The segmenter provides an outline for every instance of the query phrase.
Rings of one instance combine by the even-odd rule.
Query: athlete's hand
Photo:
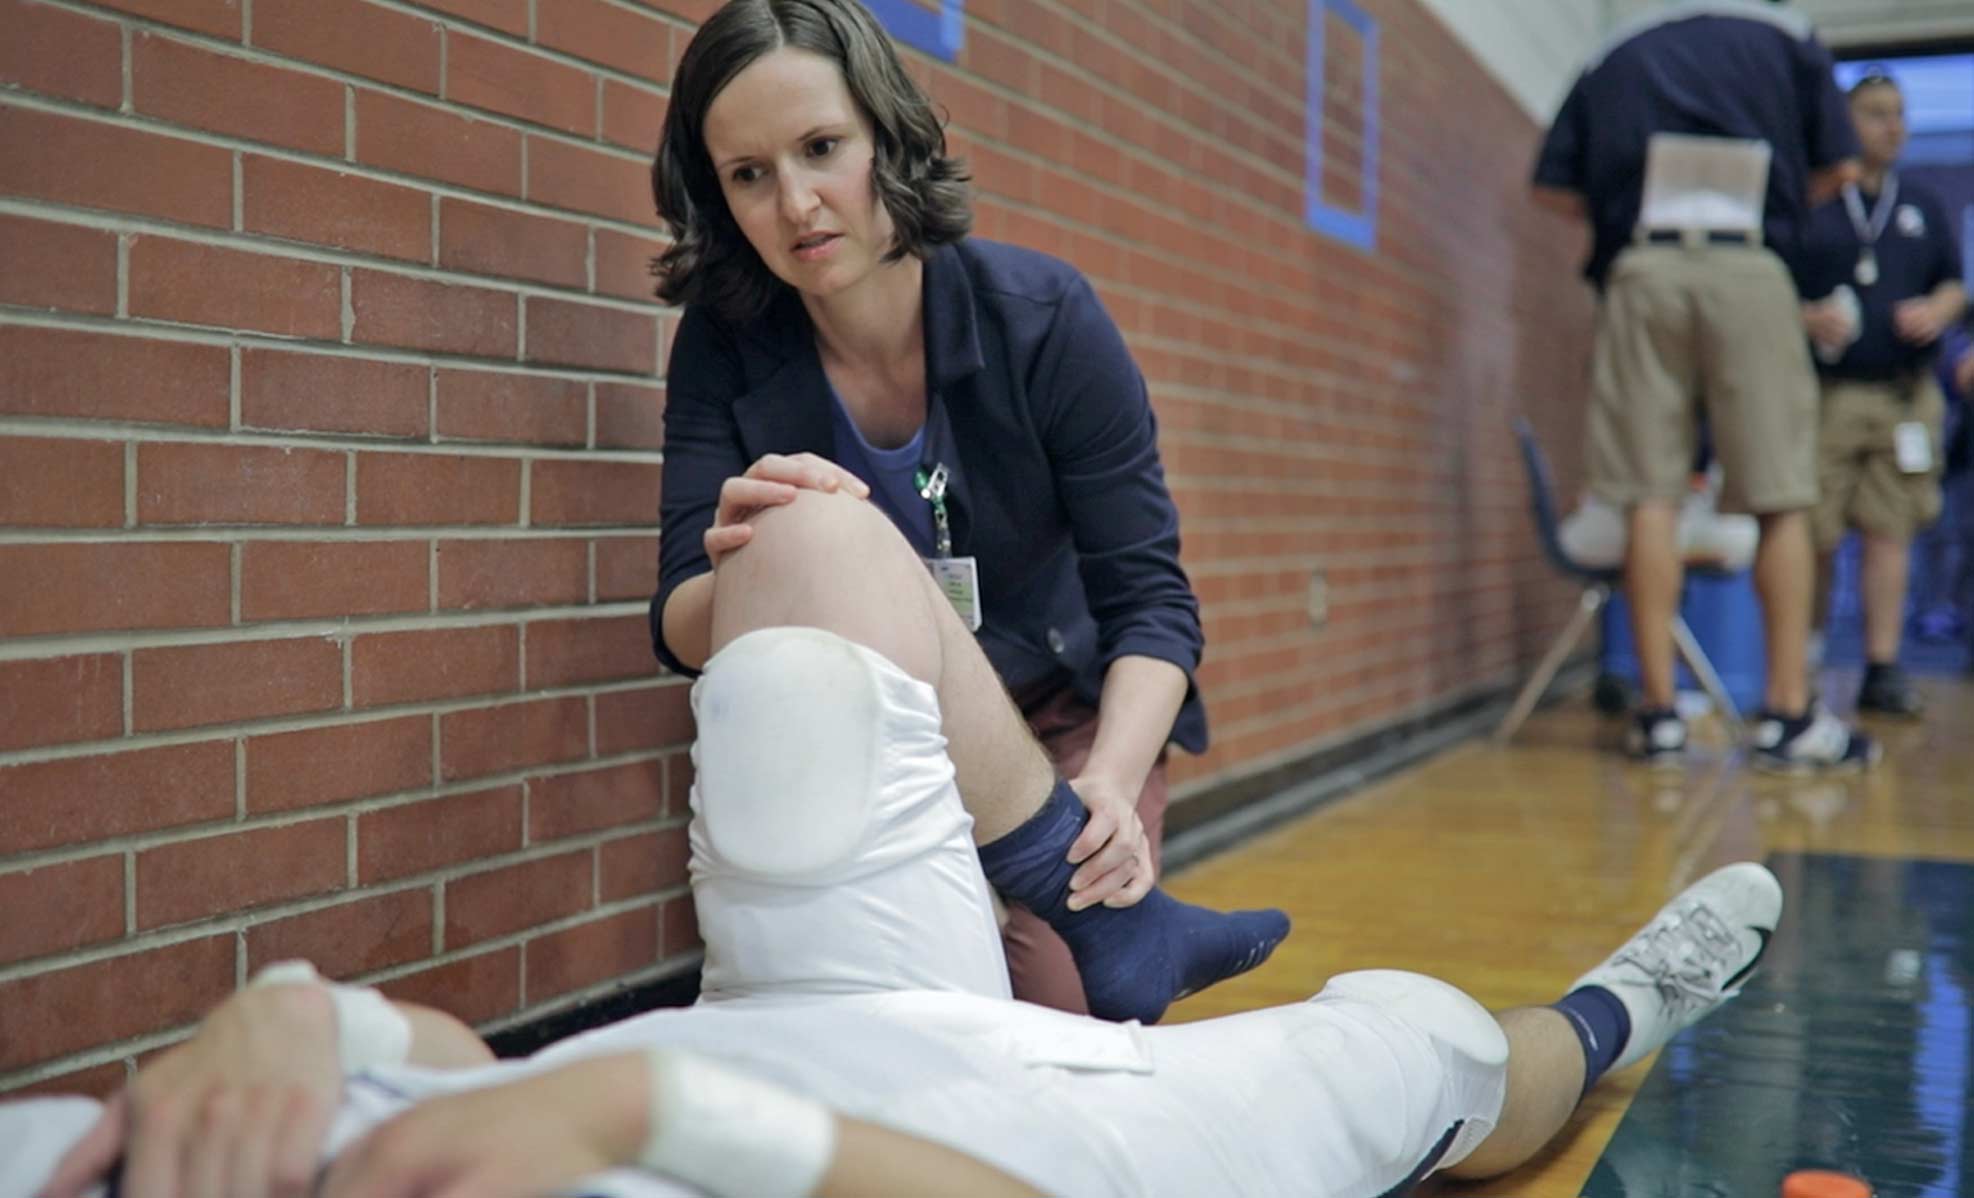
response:
[[[163,1054],[107,1105],[99,1121],[65,1157],[43,1191],[43,1198],[78,1198],[122,1157],[126,1163],[121,1188],[125,1198],[245,1195],[304,1198],[335,1109],[342,1082],[337,1052],[335,1011],[328,991],[319,985],[264,986],[240,991],[209,1016],[193,1039]]]
[[[716,567],[723,556],[747,544],[752,537],[751,519],[764,509],[792,502],[799,490],[840,491],[866,500],[870,493],[868,485],[836,464],[813,454],[788,455],[768,454],[756,461],[744,474],[727,479],[721,489],[714,522],[703,538],[708,556]]]
[[[1136,808],[1142,782],[1135,788],[1102,774],[1087,773],[1069,782],[1091,816],[1069,851],[1067,860],[1080,865],[1071,878],[1071,910],[1081,910],[1100,903],[1112,907],[1129,907],[1142,900],[1156,882],[1148,841]]]
[[[322,1198],[527,1198],[561,1191],[582,1179],[635,1160],[647,1134],[651,1075],[643,1054],[627,1053],[586,1060],[510,1083],[426,1101],[381,1126],[340,1154],[326,1179]]]

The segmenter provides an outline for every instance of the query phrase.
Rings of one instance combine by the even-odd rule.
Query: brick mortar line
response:
[[[133,630],[12,637],[0,641],[0,662],[34,660],[109,652],[310,639],[334,639],[391,632],[438,631],[572,619],[599,620],[647,615],[648,601],[634,600],[591,605],[566,605],[495,612],[460,611],[454,618],[437,619],[429,612],[336,620],[288,620],[238,626],[224,625],[207,628],[164,630]],[[13,754],[0,752],[0,762],[11,761]]]
[[[243,354],[241,346],[236,342],[228,346],[228,432],[237,433],[243,426],[242,407],[242,366]]]
[[[1306,443],[1295,443],[1257,433],[1222,433],[1199,429],[1182,429],[1161,433],[1161,449],[1177,445],[1197,448],[1228,449],[1263,456],[1306,461],[1377,465],[1396,464],[1414,467],[1413,473],[1429,473],[1430,462],[1421,462],[1420,447],[1336,445],[1317,440]],[[1434,446],[1430,444],[1426,448],[1441,448],[1451,452],[1452,446]]]
[[[120,423],[0,416],[0,435],[72,440],[128,439],[148,444],[193,444],[346,453],[390,454],[403,456],[492,458],[499,460],[651,465],[662,465],[661,451],[577,448],[474,441],[359,440],[347,434],[303,434],[249,429],[204,431],[191,426],[155,426]]]
[[[532,939],[597,919],[608,918],[649,904],[660,908],[683,891],[669,887],[654,894],[619,901],[604,909],[593,909],[572,917],[477,943],[468,949],[438,954],[402,965],[361,975],[356,979],[366,984],[387,983],[401,977],[477,956],[501,951]],[[186,1039],[199,1025],[193,1022],[108,1043],[0,1075],[0,1094],[50,1078],[146,1054]],[[698,955],[692,952],[649,968],[655,978],[683,970]],[[223,929],[152,946],[167,947],[193,939],[226,934]],[[535,1015],[534,1011],[519,1011],[500,1018],[520,1022]],[[593,988],[600,994],[615,988],[620,978]],[[641,978],[646,970],[625,978]],[[237,934],[246,931],[245,926],[233,930]]]
[[[1329,481],[1310,481],[1294,479],[1263,479],[1248,475],[1194,474],[1168,471],[1167,480],[1174,493],[1185,491],[1196,496],[1206,494],[1237,496],[1259,495],[1270,497],[1286,495],[1311,499],[1360,498],[1364,491],[1360,485]],[[1460,510],[1474,510],[1462,501],[1458,506]],[[1353,518],[1339,515],[1337,519]],[[1515,507],[1519,511],[1525,504]]]
[[[1188,93],[1266,137],[1299,151],[1302,141],[1282,133],[1272,122],[1262,119],[1209,89],[1167,61],[1131,43],[1101,23],[1050,0],[1038,0],[1060,18],[1138,64],[1149,67],[1174,90]],[[1105,94],[1141,107],[1146,101],[1120,85],[1096,75],[1090,68],[1062,57],[1009,28],[992,25],[983,20],[980,24],[1021,48],[1032,60],[1051,64]],[[1251,154],[1209,130],[1195,126],[1163,107],[1148,110],[1199,144],[1249,158]],[[1141,22],[1163,25],[1166,32],[1214,58],[1223,58],[1211,44],[1132,5]],[[1252,67],[1223,63],[1237,77],[1256,78]],[[1305,108],[1305,98],[1299,93],[1283,104],[1291,111]]]
[[[119,230],[116,234],[117,246],[117,291],[114,316],[117,320],[129,320],[129,259],[131,234]]]
[[[1192,143],[1209,146],[1265,176],[1276,178],[1300,192],[1305,183],[1302,171],[1293,172],[1209,132],[1197,130],[1169,110],[1149,105],[1144,99],[1092,74],[1084,67],[994,26],[985,26],[1018,43],[1032,60],[1046,63],[1086,84],[1107,100],[1124,103]],[[941,63],[942,68],[959,74],[969,82],[1007,101],[1016,102],[1067,127],[1080,131],[1130,156],[1176,177],[1279,217],[1278,209],[1260,203],[1248,194],[1201,177],[1192,166],[1164,157],[1152,148],[1127,139],[1109,129],[1045,102],[1040,95],[1021,92],[976,70]],[[1272,125],[1260,124],[1259,128],[1271,137],[1292,144],[1299,154],[1305,143],[1278,131]],[[984,140],[982,135],[961,124],[960,131]],[[938,103],[936,77],[930,90]],[[1046,160],[1061,170],[1067,164]],[[1084,180],[1095,182],[1094,177],[1079,175]]]
[[[320,543],[379,543],[428,540],[533,541],[593,539],[639,539],[658,536],[657,526],[542,526],[523,529],[515,526],[383,526],[355,528],[339,526],[154,526],[76,531],[63,529],[0,529],[0,546],[166,543],[234,544],[261,541]],[[509,613],[538,610],[534,608],[494,609]],[[587,609],[590,605],[563,604],[554,606]],[[420,613],[379,613],[383,615],[413,616]]]
[[[337,173],[429,191],[454,198],[539,216],[590,223],[647,238],[664,239],[664,230],[602,215],[530,204],[509,194],[477,191],[456,184],[281,146],[182,125],[170,124],[136,113],[121,113],[31,92],[0,90],[0,107],[12,107],[87,120],[97,124],[315,167]],[[608,143],[558,138],[572,147],[602,151],[649,168],[649,157]],[[459,116],[462,111],[443,105],[432,105]],[[528,129],[528,137],[545,137],[542,131]]]
[[[214,230],[205,226],[180,226],[135,214],[102,217],[93,215],[103,210],[66,209],[51,202],[0,197],[0,213],[87,227],[168,238],[176,241],[270,258],[334,266],[347,270],[360,269],[434,283],[471,287],[521,297],[567,301],[584,300],[595,306],[645,315],[661,316],[676,311],[659,305],[570,288],[562,288],[506,277],[476,275],[427,265],[408,259],[365,256],[359,252],[311,243],[286,241],[242,231]],[[584,221],[563,221],[581,227]]]
[[[608,64],[585,59],[528,37],[520,37],[494,27],[475,24],[455,14],[417,7],[399,0],[368,0],[373,6],[410,15],[444,27],[449,34],[454,29],[480,39],[500,43],[508,48],[616,80],[670,93],[669,84],[660,84]],[[651,10],[629,5],[612,4],[624,11],[652,18],[660,24],[669,23],[658,19],[662,15]],[[285,63],[296,60],[283,58],[277,61]]]
[[[116,17],[134,32],[150,34],[235,59],[383,91],[406,98],[445,102],[445,97],[268,50],[263,47],[175,26],[134,13],[118,13]],[[368,0],[375,7],[416,17],[441,29],[441,87],[445,87],[445,44],[453,27],[478,39],[499,43],[542,60],[671,94],[668,85],[658,84],[604,63],[589,61],[550,46],[530,42],[490,27],[473,25],[437,11],[412,7],[394,0]],[[102,20],[105,14],[86,0],[37,0],[51,7]],[[544,130],[575,141],[577,135],[515,117],[488,112],[488,118],[528,131]],[[480,114],[483,110],[454,104],[458,111]]]
[[[1263,774],[1275,768],[1354,739],[1365,730],[1357,725],[1276,750],[1256,758],[1174,786],[1173,795],[1176,802],[1221,784]],[[1481,681],[1460,688],[1445,700],[1424,703],[1382,719],[1394,723],[1456,705],[1472,695],[1488,690],[1491,682]]]
[[[1163,265],[1202,274],[1219,275],[1206,261],[1189,259],[1162,251],[1157,243],[1133,240],[1112,227],[1092,225],[1036,203],[996,196],[994,202],[1010,210],[1109,245],[1112,249],[1144,255]],[[1307,339],[1305,326],[1283,324],[1269,317],[1249,316],[1231,308],[1211,307],[1190,299],[1186,293],[1157,290],[1113,276],[1085,271],[1093,281],[1140,299],[1154,299],[1174,310],[1256,328],[1286,339]],[[1339,312],[1309,299],[1308,288],[1288,288],[1243,275],[1243,291],[1255,298],[1281,307],[1306,309],[1308,319],[1338,320]],[[1389,322],[1352,322],[1353,327],[1383,331],[1391,328]],[[1318,235],[1297,222],[1294,227],[1298,235],[1314,238]],[[1223,239],[1230,245],[1247,246],[1247,240],[1231,236]],[[1423,290],[1434,280],[1423,279],[1409,280]],[[1321,274],[1313,262],[1306,270],[1313,278]],[[1338,345],[1354,348],[1356,340],[1345,340]],[[1190,218],[1174,217],[1183,223],[1192,224]],[[1117,188],[1118,197],[1132,194]]]
[[[127,933],[124,940],[110,941],[0,966],[0,980],[114,955],[132,941],[224,930],[227,925],[264,923],[339,905],[353,897],[375,897],[459,880],[481,873],[688,825],[686,816],[662,816],[596,829],[374,883],[350,885],[341,890],[282,900],[244,911],[225,912],[186,923]],[[318,823],[353,821],[375,811],[399,809],[497,787],[469,786],[465,788],[408,793],[399,801],[367,800],[326,805],[305,810],[250,817],[242,821],[202,824],[160,833],[119,837],[89,844],[8,857],[2,877],[120,853],[129,855],[247,833]],[[636,763],[634,758],[612,764]]]
[[[444,932],[447,918],[446,901],[447,892],[445,884],[438,882],[430,883],[433,917],[430,956],[436,958],[446,951]]]
[[[635,373],[456,355],[391,346],[291,338],[251,331],[95,316],[0,304],[0,326],[85,332],[147,340],[303,354],[428,367],[437,370],[491,373],[580,382],[598,382],[656,387],[665,382],[663,375]],[[132,428],[198,427],[194,426],[144,425],[126,422]],[[8,204],[0,199],[0,214],[5,214]],[[670,310],[652,310],[662,316]],[[20,421],[28,417],[6,417]]]
[[[134,112],[134,60],[133,33],[128,20],[117,22],[120,35],[120,61],[121,96],[116,112],[127,115]]]
[[[122,874],[124,886],[124,929],[123,936],[126,940],[138,936],[136,917],[136,888],[135,851],[125,851],[122,855]]]
[[[123,528],[124,532],[137,527],[137,442],[133,440],[124,443],[123,462]],[[105,533],[113,538],[117,533]]]
[[[584,538],[618,542],[657,536],[657,525],[540,525],[528,529],[507,525],[381,525],[352,529],[343,525],[147,525],[143,527],[90,529],[0,529],[0,545],[231,545],[261,541],[301,541],[331,545],[369,541],[576,541]],[[524,608],[500,608],[510,613]],[[396,612],[401,616],[413,616],[414,612]]]
[[[358,528],[358,455],[356,451],[350,451],[345,454],[344,473],[345,504],[344,525],[348,528]]]
[[[1390,678],[1371,682],[1348,691],[1327,691],[1318,699],[1300,704],[1284,706],[1216,728],[1216,738],[1225,741],[1244,734],[1279,727],[1371,700],[1402,694],[1411,680],[1395,675]],[[1488,688],[1497,673],[1507,673],[1504,669],[1436,695],[1424,702],[1417,702],[1375,717],[1377,723],[1396,722]],[[1351,734],[1362,730],[1366,725],[1360,721],[1334,734],[1315,741],[1301,742],[1297,747],[1300,753],[1319,751],[1324,745],[1351,738]]]
[[[69,209],[39,201],[21,201],[0,196],[0,212],[121,233],[146,232],[194,243],[288,259],[339,264],[347,270],[356,266],[402,276],[555,299],[581,298],[615,310],[664,317],[677,315],[677,309],[584,291],[546,287],[521,281],[422,267],[396,259],[364,258],[330,248],[257,241],[248,233],[214,235],[210,229],[196,230],[140,216],[100,217],[90,210]],[[1224,322],[1251,324],[1284,339],[1307,339],[1304,326],[1242,315],[1234,309],[1198,304],[1182,293],[1161,291],[1111,276],[1092,276],[1118,292],[1176,310]],[[1198,271],[1200,263],[1158,251],[1152,244],[1133,241],[1108,228],[1090,225],[1035,203],[1000,196],[994,203],[1177,269]],[[1335,321],[1337,313],[1309,300],[1306,291],[1257,282],[1242,289],[1256,299],[1304,308],[1307,319]],[[1341,338],[1333,342],[1339,351],[1356,350],[1359,339]],[[1350,322],[1355,328],[1384,330],[1386,322]],[[199,327],[161,322],[146,327],[193,330]],[[269,337],[274,344],[308,344],[304,339]],[[1407,281],[1429,291],[1434,279],[1423,277]],[[615,372],[615,377],[647,378],[656,376]],[[1106,192],[1108,185],[1092,182],[1091,187]],[[24,315],[39,313],[38,309],[21,309]],[[433,360],[449,356],[426,352]],[[1132,193],[1117,191],[1119,197],[1130,198]]]

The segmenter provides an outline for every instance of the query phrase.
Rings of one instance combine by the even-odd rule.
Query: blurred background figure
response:
[[[1861,532],[1866,665],[1856,704],[1861,711],[1916,718],[1924,706],[1899,662],[1914,535],[1940,514],[1945,400],[1933,369],[1942,336],[1965,312],[1966,300],[1952,220],[1937,196],[1920,184],[1902,179],[1894,169],[1906,142],[1905,102],[1896,80],[1881,70],[1868,72],[1850,88],[1849,105],[1861,149],[1861,175],[1812,214],[1802,268],[1805,324],[1815,352],[1822,388],[1819,464],[1820,500],[1812,523],[1819,555],[1817,628],[1827,621],[1834,554],[1848,529]]]
[[[1673,619],[1683,584],[1676,528],[1695,448],[1698,409],[1705,410],[1724,471],[1721,509],[1754,514],[1763,531],[1754,569],[1765,623],[1766,681],[1753,739],[1757,766],[1786,772],[1860,766],[1874,761],[1878,748],[1812,699],[1806,659],[1815,570],[1807,515],[1816,500],[1816,384],[1802,339],[1791,261],[1800,250],[1811,204],[1834,194],[1854,170],[1855,141],[1828,55],[1802,16],[1769,4],[1679,6],[1642,15],[1593,58],[1564,101],[1540,152],[1533,179],[1541,203],[1588,218],[1595,238],[1585,273],[1601,292],[1589,425],[1588,472],[1594,494],[1629,513],[1625,570],[1643,693],[1628,743],[1634,757],[1665,765],[1684,757],[1687,729],[1674,708]]]
[[[1974,338],[1964,324],[1952,327],[1942,336],[1935,374],[1947,399],[1944,433],[1941,517],[1914,542],[1914,633],[1921,642],[1943,645],[1974,638],[1974,419],[1970,419],[1970,402],[1974,402]],[[1967,666],[1974,671],[1974,653],[1970,653]]]

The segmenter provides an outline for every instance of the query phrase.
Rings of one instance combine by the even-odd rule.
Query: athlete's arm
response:
[[[831,1135],[809,1141],[763,1105],[719,1096],[689,1117],[656,1102],[652,1056],[633,1051],[581,1061],[508,1084],[432,1099],[399,1116],[344,1152],[330,1170],[323,1198],[418,1198],[425,1195],[471,1194],[478,1198],[518,1198],[551,1192],[611,1168],[636,1167],[687,1182],[718,1195],[752,1198],[762,1185],[753,1161],[762,1156],[788,1157],[788,1143],[812,1142],[816,1152],[807,1175],[820,1177],[807,1192],[818,1198],[918,1198],[933,1193],[960,1198],[1035,1198],[1040,1191],[956,1149],[835,1113],[826,1114]],[[677,1157],[697,1163],[694,1177],[648,1162],[655,1127],[670,1132],[684,1122],[699,1127],[697,1150]],[[709,1139],[703,1129],[710,1123],[720,1130]]]

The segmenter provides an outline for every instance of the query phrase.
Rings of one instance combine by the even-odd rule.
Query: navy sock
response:
[[[1625,1050],[1632,1028],[1629,1012],[1614,994],[1601,986],[1586,986],[1573,991],[1551,1007],[1567,1018],[1583,1049],[1586,1064],[1583,1093],[1587,1093]]]
[[[1155,1022],[1173,1000],[1260,965],[1289,932],[1289,918],[1279,910],[1222,913],[1180,902],[1156,888],[1135,906],[1115,909],[1099,905],[1079,911],[1069,910],[1070,880],[1077,867],[1067,861],[1067,851],[1087,821],[1087,811],[1066,782],[1059,780],[1040,810],[1020,827],[978,850],[986,877],[1003,897],[1032,911],[1064,939],[1078,968],[1092,1015],[1105,1019]]]

